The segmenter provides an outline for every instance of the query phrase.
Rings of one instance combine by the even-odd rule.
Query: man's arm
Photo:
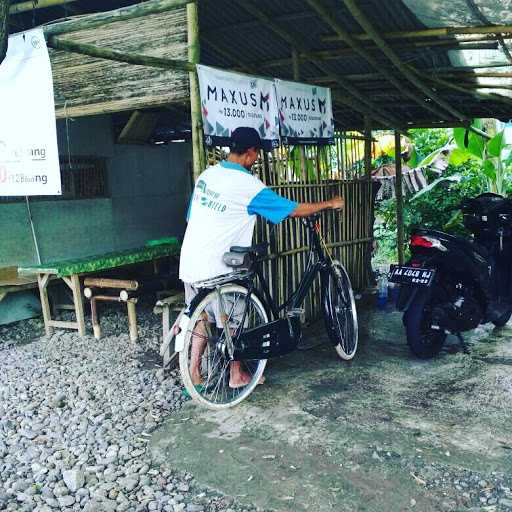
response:
[[[299,203],[295,210],[290,214],[290,217],[306,217],[327,209],[342,209],[344,206],[344,199],[340,196],[336,196],[330,200],[314,203]]]

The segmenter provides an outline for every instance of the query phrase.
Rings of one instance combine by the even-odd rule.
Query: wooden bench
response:
[[[85,318],[82,297],[81,277],[121,267],[179,255],[180,245],[175,238],[164,243],[156,245],[149,245],[124,251],[114,252],[77,259],[56,262],[35,266],[20,267],[17,272],[23,276],[37,276],[46,334],[50,335],[55,327],[75,329],[81,336],[85,336]],[[73,296],[73,307],[75,311],[76,322],[52,320],[47,288],[50,278],[60,279],[71,289]]]

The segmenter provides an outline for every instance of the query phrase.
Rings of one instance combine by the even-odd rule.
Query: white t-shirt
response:
[[[180,278],[183,282],[192,283],[215,277],[233,271],[222,262],[223,254],[229,251],[232,246],[251,246],[257,213],[274,223],[279,223],[287,217],[296,209],[297,203],[280,196],[264,185],[261,181],[240,165],[229,161],[224,161],[206,169],[199,177],[196,183],[189,206],[188,223],[182,246],[180,260]]]

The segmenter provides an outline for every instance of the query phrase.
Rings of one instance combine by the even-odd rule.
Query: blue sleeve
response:
[[[276,193],[269,188],[264,188],[253,198],[247,208],[249,215],[258,214],[275,224],[279,223],[289,216],[297,207],[298,203],[285,198]]]

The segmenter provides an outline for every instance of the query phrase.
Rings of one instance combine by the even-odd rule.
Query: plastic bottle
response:
[[[384,310],[386,307],[388,299],[388,279],[387,272],[381,271],[379,274],[377,285],[378,285],[377,296],[377,305],[379,309]]]

